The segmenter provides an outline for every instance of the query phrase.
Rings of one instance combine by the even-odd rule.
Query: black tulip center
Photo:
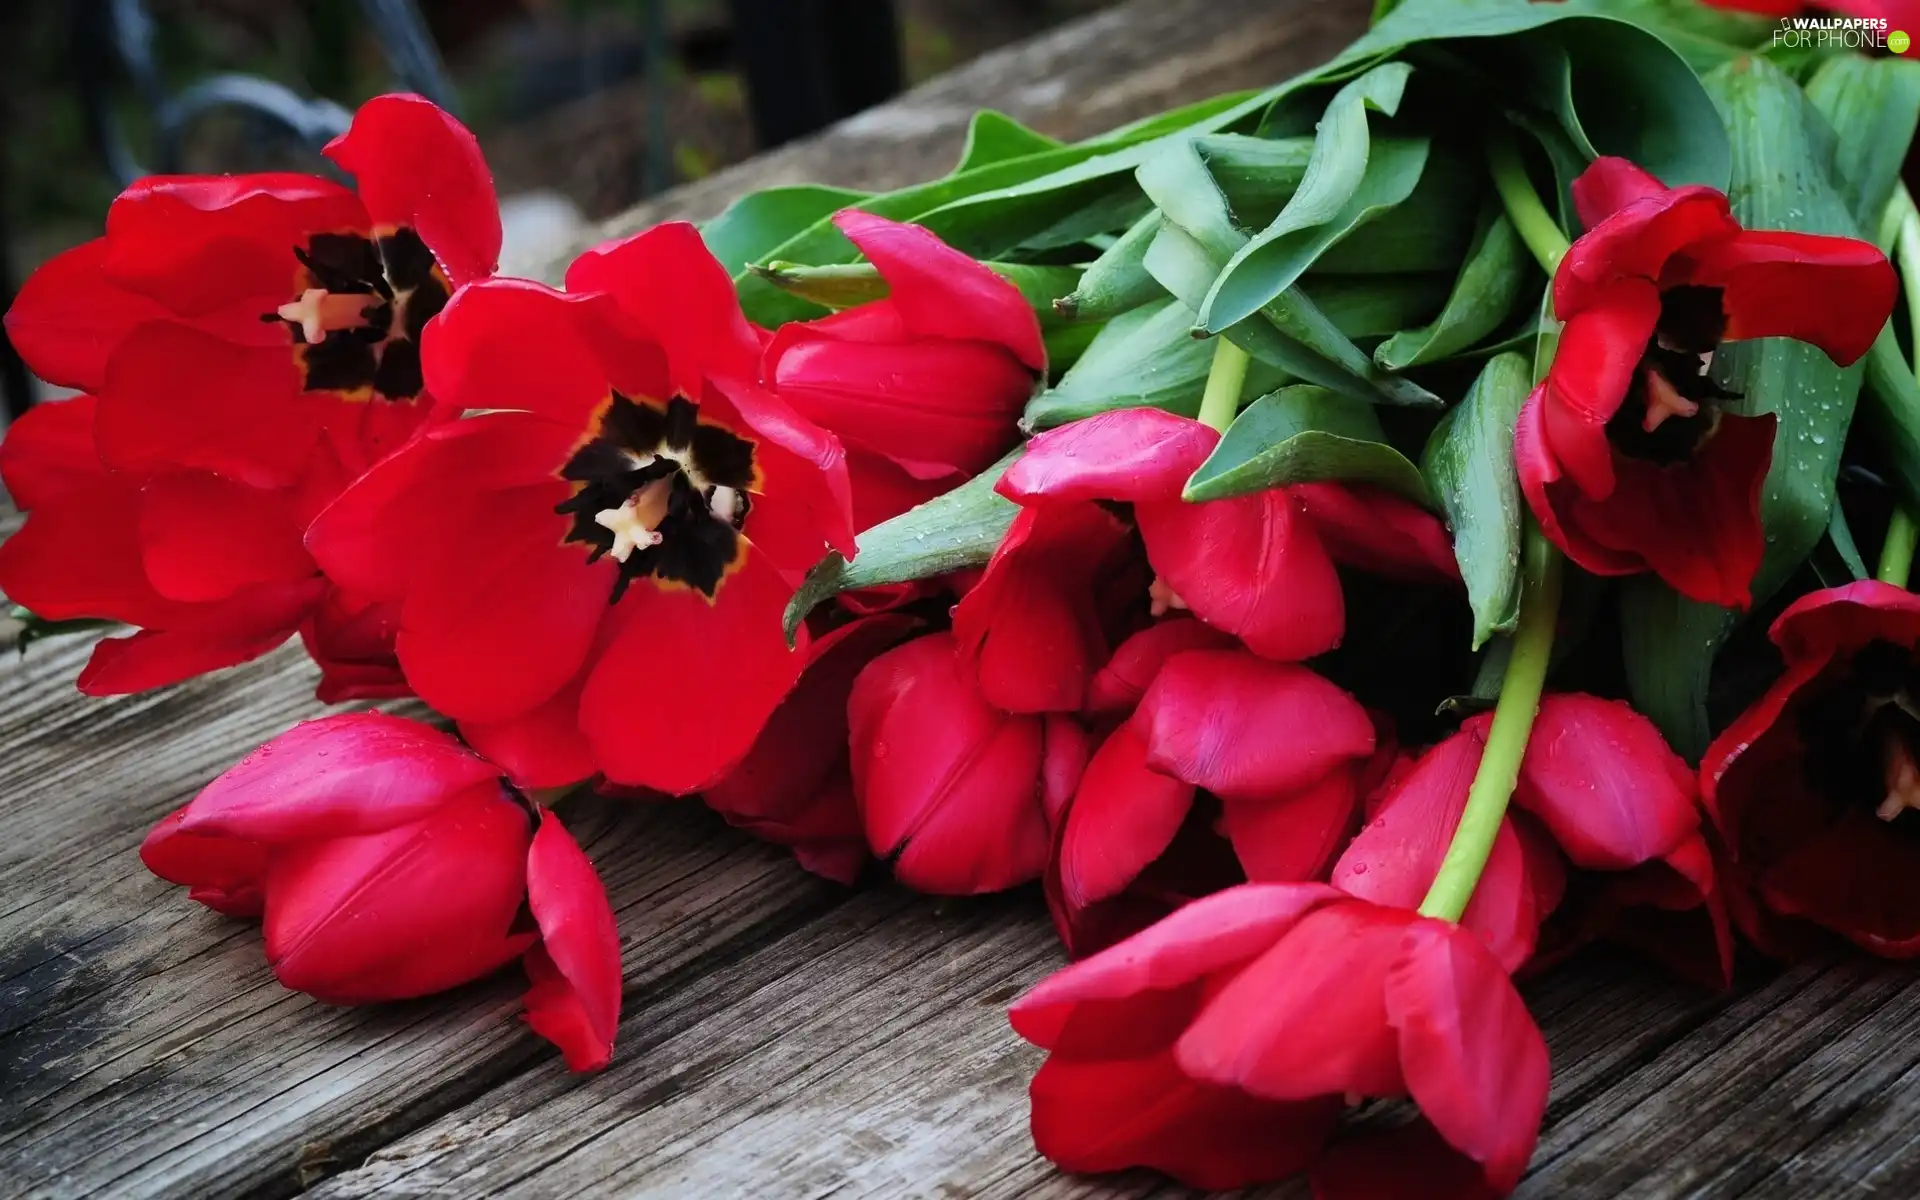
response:
[[[1721,288],[1684,285],[1663,290],[1657,327],[1637,367],[1628,395],[1608,425],[1609,440],[1624,454],[1667,465],[1687,461],[1717,425],[1719,402],[1738,397],[1720,388],[1709,376],[1712,358],[1724,335],[1726,324]]]
[[[393,401],[413,400],[424,388],[419,347],[423,328],[446,304],[452,289],[425,244],[411,227],[373,238],[355,233],[318,233],[293,251],[302,268],[291,300],[261,319],[286,323],[292,335],[306,390],[369,393]]]
[[[678,395],[664,406],[613,394],[599,417],[593,434],[564,465],[560,475],[575,484],[575,492],[556,509],[573,519],[567,540],[590,547],[589,562],[610,556],[620,566],[609,602],[618,602],[631,582],[643,578],[690,587],[713,599],[729,572],[744,559],[745,542],[740,533],[751,506],[749,492],[757,487],[753,443],[722,426],[702,419],[698,406]]]
[[[1798,720],[1806,751],[1804,761],[1807,783],[1816,793],[1825,795],[1836,809],[1865,805],[1882,820],[1920,836],[1920,819],[1903,819],[1920,805],[1920,702],[1920,671],[1910,650],[1878,639],[1859,651],[1844,667],[1836,669],[1828,683],[1799,706]]]

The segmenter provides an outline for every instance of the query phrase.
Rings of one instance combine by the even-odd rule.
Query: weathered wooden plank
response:
[[[1146,1172],[1093,1182],[1062,1177],[1034,1154],[1025,1129],[1025,1086],[1040,1056],[1014,1036],[1004,1020],[1004,1003],[1058,962],[1034,897],[976,904],[911,905],[869,925],[869,908],[897,902],[882,894],[862,896],[793,936],[673,997],[653,1013],[650,1029],[661,1038],[627,1050],[609,1073],[568,1090],[548,1080],[517,1079],[378,1153],[362,1168],[334,1178],[315,1193],[330,1200],[382,1195],[564,1196],[597,1187],[620,1195],[748,1194],[866,1196],[1071,1197],[1189,1195]],[[1556,1062],[1554,1114],[1575,1113],[1721,1003],[1624,960],[1602,957],[1529,985],[1529,999],[1547,1024]],[[1288,1184],[1259,1194],[1291,1198],[1305,1193]]]

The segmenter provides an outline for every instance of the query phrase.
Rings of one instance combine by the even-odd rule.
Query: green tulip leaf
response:
[[[1370,151],[1369,109],[1390,116],[1397,111],[1413,67],[1400,61],[1377,66],[1344,85],[1327,105],[1318,126],[1309,162],[1297,190],[1269,226],[1239,247],[1216,280],[1200,312],[1209,333],[1217,333],[1265,307],[1289,288],[1320,251],[1384,208],[1403,201],[1417,181],[1425,156],[1423,151],[1407,177],[1403,159],[1400,172],[1375,170]]]
[[[1373,407],[1314,385],[1292,385],[1260,397],[1239,414],[1211,454],[1186,482],[1183,498],[1190,501],[1218,500],[1293,484],[1327,481],[1352,481],[1379,485],[1421,505],[1432,506],[1432,500],[1418,468],[1386,442]]]
[[[1375,349],[1373,359],[1383,370],[1396,371],[1445,359],[1477,344],[1503,325],[1524,287],[1539,274],[1511,222],[1502,212],[1489,211],[1469,252],[1442,311],[1429,326],[1398,333]]]
[[[1519,81],[1525,98],[1556,114],[1576,142],[1595,153],[1623,156],[1646,168],[1671,186],[1694,183],[1725,188],[1731,160],[1726,133],[1712,102],[1688,62],[1658,36],[1612,10],[1617,0],[1571,0],[1541,5],[1521,0],[1405,0],[1327,65],[1329,74],[1378,61],[1424,43],[1443,42],[1479,61],[1495,82]],[[1543,63],[1539,41],[1515,37],[1539,32],[1565,50],[1566,71],[1550,58]]]
[[[946,493],[858,534],[855,559],[849,561],[834,551],[810,570],[785,609],[784,628],[790,645],[811,609],[846,591],[913,581],[987,563],[1018,511],[1018,506],[993,490],[1000,477],[1019,453],[1017,449],[983,472]]]
[[[1072,292],[1057,301],[1054,306],[1064,318],[1077,321],[1104,321],[1165,296],[1165,291],[1144,268],[1145,253],[1162,224],[1158,211],[1151,211],[1142,217],[1085,269]]]
[[[1477,649],[1496,633],[1512,633],[1518,618],[1520,561],[1524,508],[1514,464],[1513,433],[1516,417],[1533,384],[1528,360],[1516,353],[1501,353],[1486,363],[1461,404],[1442,419],[1428,442],[1421,465],[1426,482],[1445,513],[1473,615],[1473,647]]]
[[[1836,176],[1857,224],[1864,230],[1873,230],[1892,195],[1920,119],[1920,62],[1902,58],[1868,58],[1854,54],[1840,54],[1825,60],[1804,87],[1808,99],[1839,135],[1833,147]]]
[[[868,193],[822,186],[806,185],[772,188],[745,195],[700,227],[702,236],[710,252],[731,273],[737,275],[749,263],[761,260],[783,243],[839,211],[868,200]]]
[[[954,170],[956,174],[1002,162],[1058,149],[1063,145],[1060,141],[1031,129],[1014,119],[991,109],[977,111],[972,119],[959,161]]]
[[[1192,311],[1176,299],[1125,312],[1105,325],[1057,385],[1032,400],[1022,421],[1028,430],[1039,431],[1118,408],[1153,407],[1191,417],[1197,416],[1204,385],[1215,352],[1212,343],[1191,337]],[[1250,366],[1248,387],[1268,390],[1286,381],[1283,372],[1258,361]]]

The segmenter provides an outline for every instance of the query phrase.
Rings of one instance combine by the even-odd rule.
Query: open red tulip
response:
[[[1515,428],[1515,452],[1522,487],[1545,533],[1578,564],[1600,575],[1655,572],[1679,592],[1707,603],[1744,608],[1765,545],[1757,507],[1772,453],[1775,418],[1730,413],[1709,370],[1721,343],[1761,337],[1789,337],[1814,344],[1843,366],[1863,356],[1891,312],[1898,282],[1884,254],[1859,239],[1744,229],[1731,217],[1726,195],[1707,187],[1669,188],[1623,158],[1597,159],[1572,185],[1586,233],[1573,243],[1555,274],[1552,302],[1564,326],[1547,379],[1528,397]]]
[[[1763,949],[1783,956],[1813,949],[1823,928],[1883,957],[1920,956],[1920,903],[1906,883],[1920,867],[1920,841],[1913,836],[1920,806],[1920,770],[1915,767],[1920,725],[1915,717],[1920,639],[1920,596],[1878,581],[1863,581],[1806,595],[1783,611],[1769,632],[1786,660],[1783,675],[1712,744],[1701,765],[1702,796],[1728,846],[1734,918]]]
[[[730,279],[690,225],[675,222],[587,252],[568,271],[569,293],[521,281],[494,279],[462,288],[434,324],[425,362],[429,386],[443,404],[482,412],[434,427],[356,481],[310,528],[307,546],[330,575],[366,598],[399,606],[398,659],[412,689],[489,749],[522,785],[556,783],[597,771],[615,783],[686,794],[718,781],[745,756],[769,716],[797,679],[806,653],[787,647],[781,620],[795,578],[833,546],[853,552],[841,445],[758,385],[759,340],[740,312]]]
[[[1031,1084],[1032,1131],[1039,1151],[1067,1170],[1094,1173],[1149,1166],[1202,1189],[1230,1189],[1310,1170],[1317,1195],[1348,1200],[1425,1200],[1437,1179],[1464,1175],[1485,1194],[1504,1195],[1517,1184],[1535,1144],[1549,1086],[1546,1045],[1504,970],[1475,936],[1457,926],[1356,899],[1320,884],[1244,884],[1195,901],[1145,931],[1051,976],[1013,1004],[1009,1015],[1017,1033],[1050,1053]],[[1422,1157],[1434,1170],[1367,1189],[1352,1178],[1351,1158],[1390,1152],[1366,1133],[1326,1148],[1343,1109],[1367,1097],[1410,1098],[1420,1111]]]

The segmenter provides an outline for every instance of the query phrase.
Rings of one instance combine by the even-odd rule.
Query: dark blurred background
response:
[[[27,271],[53,253],[96,234],[110,198],[136,172],[323,169],[315,150],[361,100],[387,90],[419,90],[451,108],[477,132],[496,176],[509,231],[503,270],[524,270],[566,249],[586,226],[658,191],[822,127],[978,55],[1109,4],[1110,0],[3,0],[0,17],[0,237],[7,300]],[[8,408],[18,412],[23,376],[16,363],[4,363]]]

